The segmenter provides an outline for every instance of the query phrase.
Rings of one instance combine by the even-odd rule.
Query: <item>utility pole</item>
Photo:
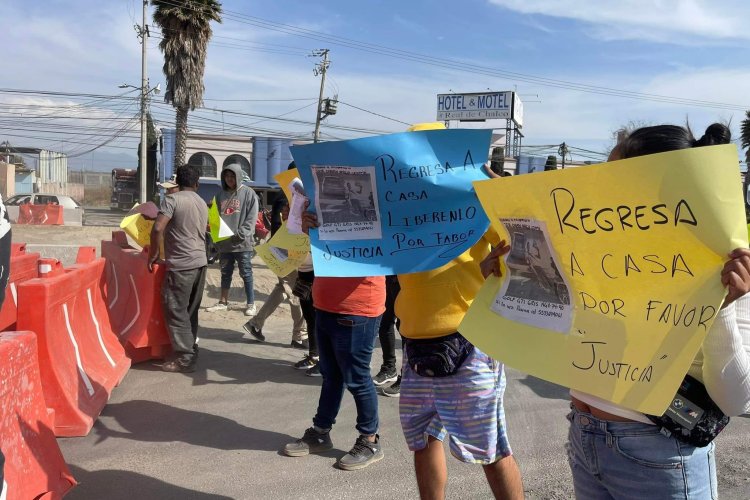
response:
[[[321,73],[321,83],[316,117],[316,121],[314,133],[314,143],[319,142],[320,123],[323,117],[323,97],[325,82],[325,78],[327,69],[330,64],[328,58],[329,49],[321,49],[313,52],[312,56],[317,57],[323,56],[323,60],[315,66],[313,72],[315,76]]]
[[[146,102],[148,90],[147,67],[147,49],[149,33],[146,20],[148,0],[143,0],[142,13],[142,25],[138,30],[142,45],[142,71],[140,105],[141,146],[140,149],[140,187],[139,202],[144,204],[147,200],[147,133],[146,110]]]

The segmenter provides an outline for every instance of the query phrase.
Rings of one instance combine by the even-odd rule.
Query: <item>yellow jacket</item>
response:
[[[499,244],[499,236],[491,228],[473,247],[440,268],[425,272],[397,275],[401,289],[395,303],[395,314],[401,321],[399,331],[405,338],[435,338],[456,332],[459,325],[468,309],[484,282],[480,267],[481,262],[491,250],[491,245]]]

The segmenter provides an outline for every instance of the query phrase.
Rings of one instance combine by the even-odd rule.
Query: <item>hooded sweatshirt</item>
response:
[[[231,164],[222,169],[221,176],[222,191],[217,194],[216,198],[221,218],[235,234],[231,238],[221,241],[216,244],[217,249],[222,253],[249,251],[253,249],[254,243],[255,224],[258,216],[258,197],[252,188],[242,185],[243,172],[239,164]],[[224,180],[225,171],[232,171],[237,181],[236,188],[230,191]]]

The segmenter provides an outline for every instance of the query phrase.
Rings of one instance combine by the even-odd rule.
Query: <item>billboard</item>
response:
[[[503,91],[499,92],[490,92],[459,94],[437,94],[437,120],[442,121],[452,120],[467,121],[483,121],[489,119],[513,119],[518,127],[522,127],[523,106],[517,94],[512,91]]]

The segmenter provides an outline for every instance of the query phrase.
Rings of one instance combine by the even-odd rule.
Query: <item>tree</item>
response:
[[[155,7],[153,18],[155,23],[161,30],[162,39],[159,46],[164,55],[163,71],[166,78],[165,102],[170,103],[176,108],[176,130],[174,167],[185,163],[188,113],[203,104],[204,85],[203,80],[208,42],[212,36],[211,21],[221,22],[221,4],[215,0],[151,0],[151,4]]]

